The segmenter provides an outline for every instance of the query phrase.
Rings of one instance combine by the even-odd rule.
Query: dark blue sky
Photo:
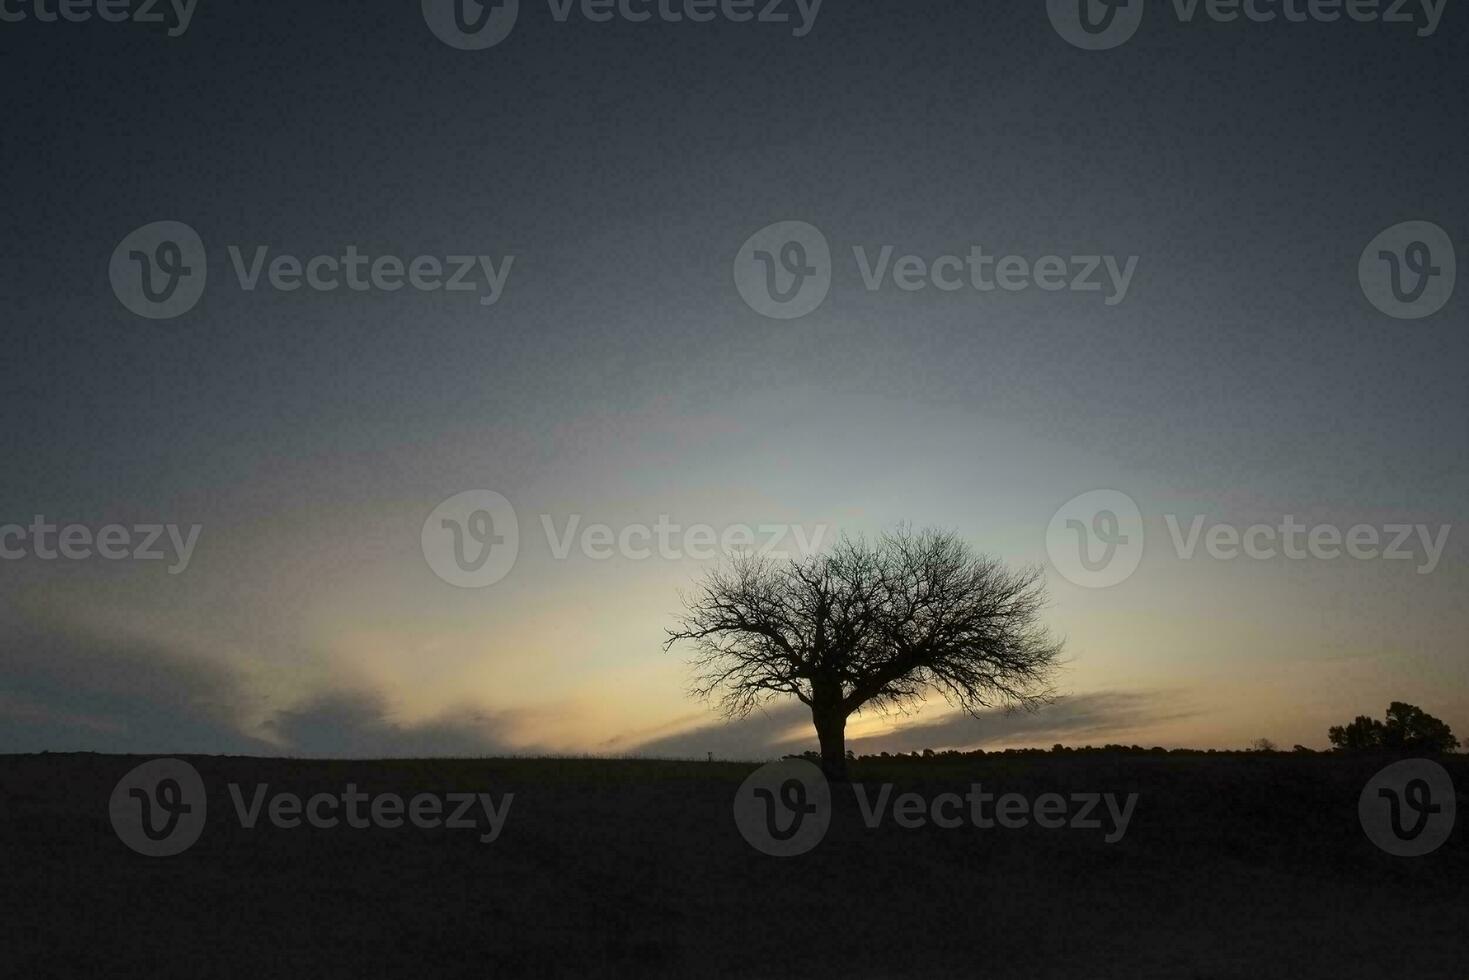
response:
[[[230,731],[266,732],[274,710],[349,688],[402,704],[405,718],[440,717],[464,700],[495,713],[495,743],[563,748],[601,744],[590,729],[556,729],[596,678],[637,677],[634,707],[595,719],[609,739],[657,717],[688,721],[679,665],[655,652],[684,565],[625,576],[533,555],[508,592],[444,590],[418,556],[418,525],[450,494],[483,486],[507,495],[532,530],[543,511],[612,523],[674,511],[687,521],[782,520],[869,531],[904,519],[956,527],[1009,558],[1043,560],[1046,520],[1069,497],[1115,485],[1143,501],[1145,513],[1304,514],[1331,521],[1458,523],[1469,497],[1469,337],[1464,286],[1432,317],[1400,321],[1371,306],[1358,283],[1357,257],[1381,230],[1410,219],[1433,221],[1469,253],[1463,12],[1450,6],[1431,38],[1396,23],[1180,23],[1172,5],[1152,3],[1135,38],[1110,51],[1079,51],[1053,31],[1043,4],[826,1],[806,37],[778,24],[558,23],[547,5],[523,0],[513,33],[489,51],[456,51],[431,34],[416,3],[200,3],[181,37],[141,24],[0,22],[5,87],[3,286],[10,310],[0,388],[5,444],[0,520],[201,522],[197,565],[177,579],[131,563],[2,562],[5,621],[47,637],[82,630],[91,644],[224,660],[247,676],[228,683],[276,706],[241,710]],[[1183,625],[1148,625],[1163,597],[1180,622],[1273,623],[1280,647],[1332,657],[1428,656],[1414,683],[1469,715],[1454,594],[1462,595],[1464,544],[1451,537],[1438,575],[1402,578],[1376,564],[1346,580],[1215,563],[1186,600],[1168,563],[1106,595],[1057,593],[1083,692],[1191,687],[1204,669],[1174,653]],[[515,256],[501,299],[489,308],[467,293],[241,290],[232,275],[228,246],[274,253]],[[962,256],[976,243],[992,253],[1138,256],[1126,300],[1110,307],[1095,293],[866,290],[852,250]],[[832,245],[832,288],[818,311],[791,322],[760,317],[739,299],[730,265],[748,237],[783,219],[810,222]],[[210,282],[199,305],[173,321],[134,317],[112,293],[107,263],[131,230],[162,219],[187,222],[206,243]],[[103,691],[62,696],[66,666],[27,655],[0,667],[16,747],[110,747],[57,717],[133,722]],[[1224,703],[1198,706],[1210,722],[1159,736],[1221,743],[1267,733]],[[529,637],[569,658],[555,684],[516,663]],[[1353,715],[1365,690],[1405,668],[1393,661],[1321,712]],[[420,689],[406,690],[426,648],[450,649]],[[1333,604],[1363,618],[1351,627],[1319,611]],[[1306,670],[1290,690],[1320,689]]]

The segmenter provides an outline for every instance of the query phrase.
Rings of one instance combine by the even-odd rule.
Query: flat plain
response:
[[[0,805],[6,957],[15,977],[75,976],[330,977],[471,975],[501,977],[1118,977],[1178,980],[1464,976],[1469,943],[1469,840],[1464,832],[1469,757],[1444,758],[1458,791],[1459,820],[1445,845],[1423,858],[1394,857],[1369,842],[1356,815],[1361,789],[1387,758],[1260,753],[1147,755],[1093,752],[858,760],[852,774],[872,799],[881,783],[931,799],[980,785],[993,794],[1139,794],[1125,837],[1107,844],[1104,829],[901,826],[890,817],[868,828],[850,787],[834,786],[831,826],[820,844],[800,857],[776,858],[752,849],[735,827],[731,802],[754,763],[548,758],[345,761],[184,756],[201,774],[208,794],[208,817],[197,843],[172,857],[145,857],[122,844],[107,815],[112,788],[145,757],[85,754],[0,755]],[[275,826],[262,814],[253,829],[242,828],[229,787],[233,782],[247,805],[256,793],[339,794],[350,784],[363,794],[514,794],[498,838],[482,844],[479,829]]]

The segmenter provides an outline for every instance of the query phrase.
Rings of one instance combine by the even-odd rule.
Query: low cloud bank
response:
[[[345,689],[323,691],[297,704],[269,710],[236,670],[151,643],[53,630],[12,632],[0,646],[0,752],[95,751],[153,754],[176,753],[284,755],[327,757],[482,756],[536,753],[514,735],[517,712],[498,712],[470,706],[448,711],[430,720],[406,721],[396,717],[390,698],[377,691]],[[1036,713],[995,711],[975,718],[957,712],[904,725],[886,734],[848,739],[849,748],[859,754],[983,747],[1021,742],[1038,746],[1121,740],[1128,733],[1188,716],[1170,697],[1158,693],[1114,691],[1075,695]],[[816,748],[808,710],[798,702],[784,702],[735,721],[710,721],[673,731],[630,733],[608,740],[600,749],[643,756],[758,760]]]

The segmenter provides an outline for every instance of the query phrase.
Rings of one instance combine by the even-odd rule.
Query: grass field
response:
[[[734,793],[755,764],[563,759],[347,761],[190,757],[208,792],[208,816],[196,844],[170,858],[136,854],[115,835],[107,807],[114,786],[142,757],[50,754],[0,757],[6,952],[11,976],[340,976],[1125,977],[1176,980],[1343,977],[1462,978],[1469,949],[1469,843],[1463,830],[1469,758],[1444,759],[1458,789],[1459,821],[1446,844],[1424,858],[1391,857],[1366,839],[1357,816],[1357,796],[1385,760],[1314,755],[1052,755],[858,761],[853,774],[872,794],[883,781],[930,798],[978,783],[994,793],[1137,793],[1136,808],[1124,839],[1108,845],[1101,830],[1063,829],[866,826],[850,787],[834,787],[831,826],[821,843],[801,857],[771,858],[745,843],[731,817]],[[248,801],[259,783],[306,798],[355,784],[363,794],[513,793],[498,839],[456,829],[240,826],[228,784]]]

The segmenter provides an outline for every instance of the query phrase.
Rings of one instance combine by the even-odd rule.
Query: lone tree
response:
[[[1447,724],[1416,706],[1401,702],[1392,702],[1387,710],[1385,722],[1379,722],[1365,715],[1359,716],[1347,726],[1332,726],[1328,731],[1329,740],[1336,749],[1346,751],[1383,749],[1392,751],[1432,753],[1450,752],[1459,749],[1459,742]]]
[[[676,630],[669,630],[665,650],[684,640],[694,645],[695,695],[719,699],[728,717],[743,717],[770,699],[792,695],[810,708],[827,778],[847,780],[846,719],[865,707],[903,710],[935,692],[971,715],[996,706],[1035,708],[1052,700],[1051,680],[1062,647],[1038,621],[1046,597],[1040,568],[1012,570],[993,558],[975,552],[952,532],[901,528],[872,542],[844,537],[825,554],[783,561],[743,553],[709,574],[693,595],[683,597],[686,609]]]

